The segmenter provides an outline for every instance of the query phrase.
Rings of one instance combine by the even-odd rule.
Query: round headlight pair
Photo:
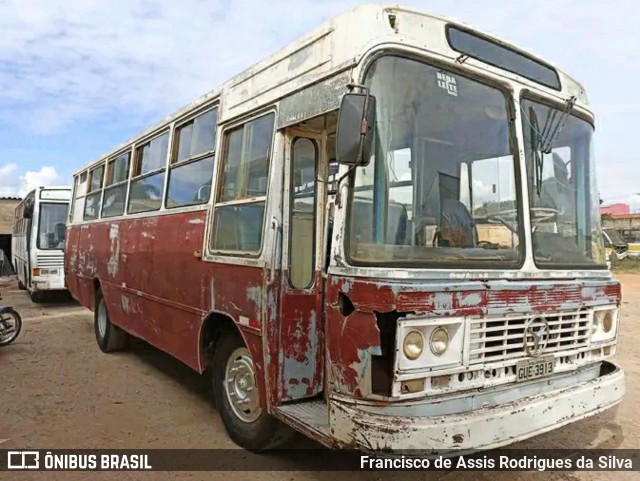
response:
[[[422,333],[417,330],[411,330],[405,337],[403,343],[403,351],[405,356],[410,360],[416,360],[422,353],[424,349],[424,339]],[[433,330],[430,336],[429,343],[431,352],[435,355],[438,356],[442,355],[448,347],[449,341],[449,335],[447,329],[441,326],[440,326]]]

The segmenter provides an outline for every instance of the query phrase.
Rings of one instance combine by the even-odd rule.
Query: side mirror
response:
[[[374,127],[376,119],[376,97],[361,93],[348,93],[343,96],[339,114],[336,139],[336,160],[341,164],[355,166],[366,166],[370,161]]]

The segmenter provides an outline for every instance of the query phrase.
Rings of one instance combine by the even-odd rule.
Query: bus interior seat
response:
[[[478,234],[475,221],[466,206],[458,200],[452,199],[444,199],[441,204],[441,219],[439,244],[444,246],[453,247],[474,247],[478,242]]]
[[[390,202],[388,207],[387,226],[384,243],[398,245],[407,245],[409,240],[409,221],[406,207],[400,203]],[[350,218],[354,224],[354,231],[357,241],[363,243],[374,243],[373,236],[373,206],[372,201],[365,199],[354,199],[353,214]]]

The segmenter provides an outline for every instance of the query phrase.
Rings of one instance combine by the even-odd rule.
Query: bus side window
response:
[[[127,189],[127,183],[129,175],[131,152],[127,151],[122,154],[108,161],[105,186],[102,209],[102,218],[117,216],[122,215],[124,212]]]
[[[169,173],[168,188],[166,206],[168,208],[207,203],[210,197],[215,155],[215,134],[217,123],[217,109],[213,109],[199,115],[176,129],[175,136],[175,143]]]
[[[162,203],[164,185],[165,167],[168,148],[169,132],[164,133],[137,147],[135,157],[127,210],[128,214],[159,210]]]
[[[104,176],[105,167],[104,163],[90,170],[89,175],[89,180],[88,193],[85,199],[83,218],[85,220],[91,220],[99,218],[101,209],[100,206]]]
[[[261,249],[268,178],[275,114],[269,113],[226,132],[224,141],[225,149],[223,153],[220,188],[214,212],[214,223],[211,249],[248,253],[257,253]]]

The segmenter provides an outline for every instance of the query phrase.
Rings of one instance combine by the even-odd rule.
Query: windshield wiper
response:
[[[545,154],[550,154],[553,146],[563,128],[570,113],[576,101],[576,97],[573,96],[566,101],[565,101],[563,110],[559,111],[556,109],[549,109],[543,130],[541,134],[541,141],[540,150]],[[553,124],[557,117],[557,123]]]
[[[551,154],[555,142],[559,136],[577,99],[574,95],[565,102],[562,110],[560,111],[554,108],[549,108],[543,129],[540,130],[535,110],[532,105],[529,110],[529,123],[531,128],[530,137],[535,166],[535,172],[536,192],[539,197],[541,195],[543,164],[544,166],[544,155]]]
[[[535,178],[536,192],[539,198],[541,194],[541,189],[543,165],[543,156],[539,147],[542,141],[537,119],[537,115],[533,106],[531,106],[529,110],[530,122],[530,138],[535,170]]]

